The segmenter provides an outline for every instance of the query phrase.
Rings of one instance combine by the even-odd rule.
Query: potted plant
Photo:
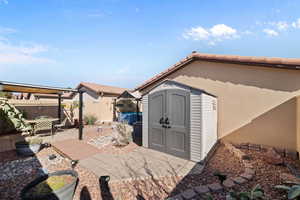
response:
[[[42,139],[40,138],[29,138],[31,139],[27,139],[20,141],[19,141],[15,143],[16,150],[19,155],[30,156],[34,155],[35,154],[40,150],[42,142]]]
[[[76,171],[72,170],[63,170],[44,175],[34,180],[23,188],[20,195],[22,200],[72,200],[74,195],[78,180],[78,175]]]

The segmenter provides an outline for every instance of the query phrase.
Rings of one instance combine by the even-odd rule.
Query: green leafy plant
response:
[[[85,114],[84,119],[85,124],[90,125],[95,125],[96,121],[97,121],[97,117],[93,115],[86,115]]]
[[[12,98],[12,93],[10,92],[0,92],[0,97],[8,98],[8,99]]]
[[[290,187],[291,186],[282,185],[278,185],[274,187],[277,189],[279,189],[287,191],[287,195],[289,200],[295,199],[300,200],[300,185],[294,185]]]
[[[264,199],[264,191],[258,183],[257,185],[252,188],[251,191],[241,192],[237,193],[237,192],[232,191],[226,196],[226,200],[257,200]]]

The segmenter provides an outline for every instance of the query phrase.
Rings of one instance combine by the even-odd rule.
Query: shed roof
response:
[[[225,55],[207,54],[194,52],[188,56],[172,66],[148,80],[141,85],[135,88],[135,90],[141,90],[166,77],[176,71],[184,67],[191,62],[197,60],[212,62],[228,63],[237,64],[248,65],[268,67],[285,69],[294,70],[300,70],[300,58],[286,58],[264,57],[243,56],[233,55]]]
[[[125,88],[121,88],[112,86],[102,85],[94,83],[85,82],[81,82],[77,87],[77,89],[78,89],[83,86],[97,93],[103,92],[104,93],[115,94],[119,95],[125,91],[126,90]]]

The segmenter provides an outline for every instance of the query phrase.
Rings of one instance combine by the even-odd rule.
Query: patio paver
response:
[[[184,176],[190,173],[201,173],[203,168],[202,165],[197,164],[191,161],[186,160],[170,155],[159,152],[141,147],[139,147],[133,151],[126,154],[119,155],[98,153],[94,155],[81,160],[80,160],[79,164],[84,167],[91,171],[99,177],[104,176],[111,176],[111,182],[116,181],[123,181],[135,179],[155,178],[167,176]]]
[[[51,143],[53,144],[51,145],[58,151],[62,154],[69,158],[73,160],[80,160],[89,157],[98,153],[99,151],[97,148],[84,142],[77,139],[67,139],[69,140],[65,140]]]

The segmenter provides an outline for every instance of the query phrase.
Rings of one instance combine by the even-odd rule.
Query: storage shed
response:
[[[170,80],[165,80],[142,96],[143,114],[143,146],[193,161],[198,162],[204,159],[217,140],[217,98],[214,96],[202,90],[198,89]]]

